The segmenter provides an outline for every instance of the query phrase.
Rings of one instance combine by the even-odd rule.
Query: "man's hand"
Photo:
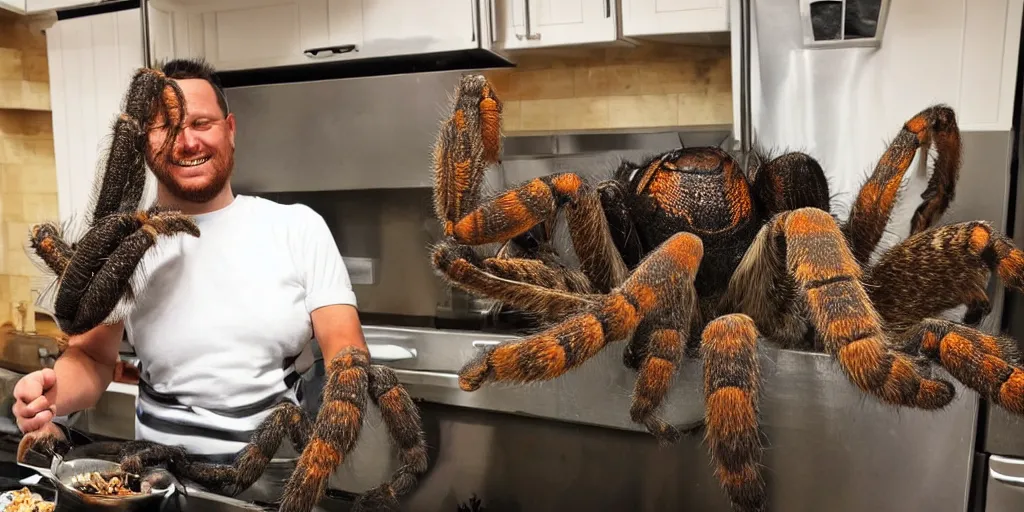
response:
[[[16,418],[19,429],[24,433],[28,433],[44,427],[54,419],[56,412],[56,373],[51,369],[47,368],[29,374],[20,379],[16,385],[13,392],[15,403],[12,410]]]

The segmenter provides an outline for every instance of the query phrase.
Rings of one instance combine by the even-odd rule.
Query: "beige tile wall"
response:
[[[13,322],[17,328],[34,328],[34,322],[29,317],[29,325],[22,326],[18,305],[36,300],[31,291],[31,279],[40,273],[25,253],[25,245],[31,224],[58,218],[57,186],[49,96],[49,83],[45,36],[40,32],[31,30],[24,18],[4,12],[0,14],[0,218],[2,222],[0,233],[0,324]]]
[[[647,129],[674,126],[694,126],[732,124],[731,64],[729,48],[684,46],[665,43],[645,43],[635,48],[558,49],[534,51],[517,58],[517,69],[490,70],[487,74],[505,105],[504,128],[507,134],[541,133],[554,130]]]

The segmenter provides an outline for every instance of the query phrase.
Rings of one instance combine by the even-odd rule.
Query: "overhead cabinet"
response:
[[[26,7],[25,0],[0,0],[0,9],[4,9],[15,12],[21,14],[25,12]]]
[[[27,13],[34,13],[58,9],[77,7],[96,3],[96,0],[23,0],[24,8]]]
[[[501,44],[504,49],[510,50],[584,44],[613,42],[620,39],[617,0],[496,0],[502,21]]]
[[[729,0],[620,0],[622,9],[622,34],[627,37],[662,36],[667,35],[724,32],[729,31]]]
[[[494,0],[499,16],[499,39],[501,48],[507,50],[628,42],[634,37],[716,33],[729,32],[729,0]]]
[[[487,47],[491,38],[490,12],[482,12],[478,5],[491,3],[472,0],[436,0],[413,2],[370,0],[155,0],[150,3],[150,37],[154,59],[177,57],[203,57],[220,70],[235,70],[311,64],[323,62],[453,51]]]

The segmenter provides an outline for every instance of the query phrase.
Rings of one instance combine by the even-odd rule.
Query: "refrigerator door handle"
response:
[[[1024,460],[1020,459],[1015,459],[994,455],[990,455],[989,473],[991,478],[997,481],[1011,486],[1024,488]]]

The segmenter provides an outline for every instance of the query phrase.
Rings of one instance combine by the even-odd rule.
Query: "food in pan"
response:
[[[44,500],[41,495],[34,493],[26,486],[19,490],[9,491],[0,494],[0,509],[4,512],[53,512],[55,507],[54,503]]]
[[[140,494],[140,492],[132,488],[137,487],[138,477],[127,473],[108,473],[106,478],[103,474],[96,472],[91,472],[73,476],[70,483],[71,487],[83,493],[95,495],[118,496],[127,496]]]

